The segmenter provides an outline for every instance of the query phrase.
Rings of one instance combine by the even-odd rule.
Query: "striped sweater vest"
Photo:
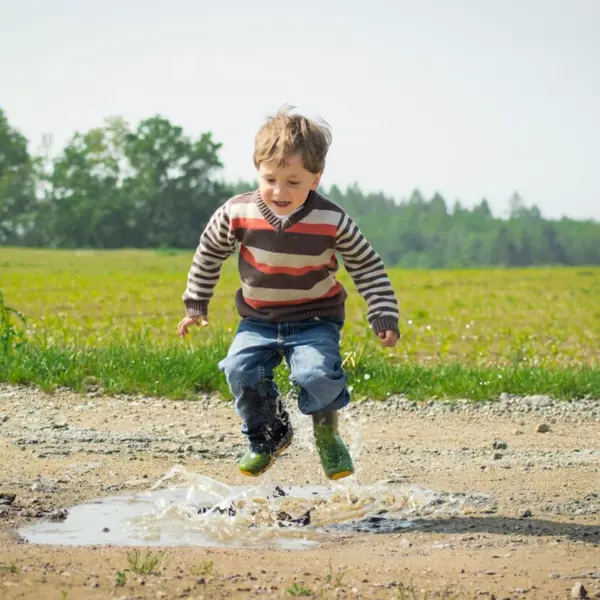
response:
[[[398,304],[382,260],[343,209],[316,192],[311,192],[303,206],[287,218],[274,215],[257,191],[232,197],[214,213],[202,234],[193,258],[183,299],[188,316],[206,315],[224,261],[239,248],[238,266],[242,284],[235,297],[236,307],[241,317],[250,317],[270,322],[295,321],[328,316],[344,321],[347,292],[336,278],[338,268],[337,253],[341,255],[346,269],[367,304],[367,319],[375,332],[390,330],[398,332]]]

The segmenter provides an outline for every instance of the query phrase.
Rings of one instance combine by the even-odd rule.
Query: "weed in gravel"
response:
[[[130,570],[138,574],[156,574],[155,570],[163,557],[161,554],[155,554],[151,551],[146,551],[143,557],[140,550],[136,549],[131,552],[127,551],[127,556]]]

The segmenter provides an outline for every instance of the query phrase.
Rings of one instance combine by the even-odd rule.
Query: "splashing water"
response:
[[[350,449],[355,465],[355,474],[351,477],[323,485],[284,485],[276,481],[277,464],[251,486],[231,486],[176,464],[148,491],[129,496],[116,496],[73,507],[64,522],[44,522],[20,529],[19,534],[31,543],[81,545],[180,546],[185,545],[304,549],[351,533],[392,530],[381,526],[383,520],[395,529],[411,527],[411,517],[427,515],[448,514],[469,510],[469,505],[480,507],[489,504],[489,499],[482,495],[447,494],[411,486],[402,486],[393,480],[367,485],[360,484],[360,452],[362,448],[362,423],[347,411],[340,411],[340,431]],[[310,419],[300,412],[290,393],[284,400],[294,429],[294,452],[316,454]],[[179,486],[173,485],[174,480],[179,480]]]
[[[464,512],[470,504],[480,505],[487,503],[487,497],[447,494],[383,481],[370,485],[361,485],[353,478],[323,486],[286,486],[277,484],[268,476],[264,476],[256,486],[230,486],[179,465],[170,469],[149,491],[130,496],[119,496],[73,507],[64,523],[41,523],[21,529],[19,534],[31,543],[72,545],[107,544],[134,546],[143,545],[179,546],[186,545],[304,549],[358,531],[365,531],[364,522],[385,520],[409,529],[412,516],[444,514]],[[178,478],[184,486],[158,489]]]

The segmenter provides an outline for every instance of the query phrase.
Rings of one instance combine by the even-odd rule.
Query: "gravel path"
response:
[[[502,397],[494,402],[414,403],[402,398],[354,404],[345,411],[341,429],[354,448],[358,470],[356,480],[365,485],[383,481],[393,485],[418,486],[435,492],[431,503],[411,511],[412,527],[407,530],[405,521],[382,517],[342,525],[344,536],[311,550],[281,551],[254,549],[183,548],[163,560],[160,576],[127,574],[125,585],[116,585],[118,573],[129,567],[124,548],[71,548],[22,544],[14,530],[37,519],[64,521],[73,505],[104,496],[147,490],[176,464],[232,485],[248,485],[235,471],[235,459],[245,448],[231,404],[209,396],[188,403],[141,397],[104,397],[97,390],[81,395],[63,389],[50,396],[30,387],[0,385],[0,597],[13,598],[69,598],[245,598],[257,595],[289,598],[301,588],[323,598],[401,598],[402,585],[413,583],[417,598],[425,598],[421,590],[441,593],[447,583],[459,598],[568,598],[576,594],[600,597],[600,400],[556,402],[546,397]],[[325,484],[311,443],[308,421],[293,411],[297,432],[294,444],[270,472],[281,485]],[[469,512],[450,513],[457,498],[469,505]],[[331,574],[345,571],[342,582]]]

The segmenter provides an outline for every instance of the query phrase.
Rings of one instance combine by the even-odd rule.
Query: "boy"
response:
[[[285,357],[290,369],[290,381],[300,388],[298,400],[300,412],[312,416],[315,442],[323,469],[329,479],[338,479],[351,475],[354,469],[350,454],[338,431],[337,412],[349,403],[347,377],[341,366],[340,333],[345,317],[346,292],[335,276],[338,266],[336,252],[340,253],[347,269],[368,306],[367,319],[384,346],[394,347],[399,337],[397,300],[381,260],[349,216],[341,208],[317,193],[331,139],[328,129],[304,117],[281,111],[260,128],[255,139],[254,163],[260,178],[259,190],[231,198],[214,213],[201,236],[188,276],[187,287],[183,295],[187,315],[178,325],[179,336],[184,337],[193,324],[207,325],[207,309],[224,260],[239,246],[239,271],[242,285],[234,297],[241,321],[226,358],[219,363],[235,398],[235,409],[243,422],[242,433],[248,438],[248,450],[237,464],[244,475],[257,476],[271,466],[275,457],[291,444],[293,432],[273,378],[273,370]]]

